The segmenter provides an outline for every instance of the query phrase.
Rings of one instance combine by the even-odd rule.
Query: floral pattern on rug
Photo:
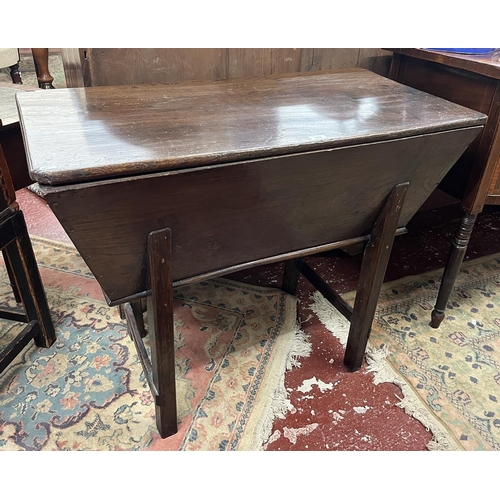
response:
[[[73,247],[31,237],[56,328],[57,340],[51,348],[45,349],[30,344],[0,377],[0,450],[202,450],[257,449],[262,443],[254,440],[268,415],[273,395],[284,374],[287,355],[295,341],[295,299],[279,290],[250,286],[222,279],[213,280],[184,287],[176,291],[174,318],[176,337],[176,373],[179,431],[172,437],[161,439],[156,429],[154,404],[134,346],[116,308],[109,308],[95,290],[95,280]],[[13,322],[1,321],[0,337],[2,343],[13,327]],[[8,277],[3,266],[0,271],[2,290],[10,291]],[[2,305],[13,305],[12,296],[4,296]]]
[[[447,307],[445,319],[438,330],[430,327],[430,314],[436,301],[439,284],[439,272],[403,279],[383,286],[370,343],[375,348],[388,347],[389,353],[387,360],[398,373],[409,383],[420,399],[445,428],[458,449],[471,450],[500,450],[500,255],[496,255],[464,263]]]

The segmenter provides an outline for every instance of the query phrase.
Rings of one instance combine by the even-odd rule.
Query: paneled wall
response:
[[[164,48],[137,49],[131,48],[88,48],[86,49],[61,49],[67,83],[69,87],[82,86],[113,85],[147,83],[172,83],[191,80],[207,81],[276,74],[356,67],[366,68],[387,77],[389,71],[391,52],[376,48],[228,48],[206,48],[198,49]]]

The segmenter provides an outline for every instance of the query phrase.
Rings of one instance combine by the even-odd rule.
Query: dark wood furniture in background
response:
[[[19,66],[19,62],[9,67],[12,81],[12,83],[17,85],[23,83],[22,80],[20,71]]]
[[[49,48],[32,48],[31,51],[37,77],[39,89],[52,89],[54,88],[52,84],[53,78],[49,71]],[[14,65],[10,66],[10,72],[12,80],[12,83],[18,85],[23,84],[22,77],[19,67],[19,62]]]
[[[484,204],[500,204],[500,50],[490,54],[479,56],[463,55],[419,49],[388,49],[394,52],[389,76],[394,80],[481,112],[488,115],[488,120],[482,134],[474,141],[440,185],[440,189],[462,201],[463,216],[456,233],[445,269],[437,301],[432,314],[431,326],[438,328],[444,317],[447,304],[467,248],[477,215],[482,211]]]
[[[0,146],[0,246],[16,301],[23,308],[0,308],[0,318],[20,322],[27,323],[26,327],[21,328],[10,342],[0,348],[0,375],[13,360],[26,346],[33,338],[36,345],[42,347],[49,347],[56,341],[56,336],[34,253],[31,244],[22,212],[19,208],[6,160]]]
[[[18,334],[14,340],[0,349],[0,374],[31,340],[35,339],[36,346],[49,347],[55,340],[55,333],[40,276],[27,231],[23,215],[16,201],[15,190],[20,189],[32,183],[29,173],[19,122],[15,96],[17,92],[33,90],[28,86],[12,85],[0,85],[0,187],[1,191],[0,202],[0,245],[17,303],[23,305],[23,310],[0,309],[0,318],[29,323]]]
[[[19,123],[17,108],[15,97],[15,93],[34,89],[24,85],[0,85],[0,145],[3,149],[3,153],[9,169],[15,191],[34,183],[29,175],[25,151]]]
[[[371,70],[383,76],[388,75],[391,57],[391,52],[376,48],[182,48],[91,48],[63,49],[61,51],[67,87],[73,87],[113,85],[127,85],[145,83],[175,83],[189,81],[207,81],[228,80],[236,78],[359,67]]]
[[[176,431],[172,288],[265,263],[287,261],[282,287],[293,294],[300,271],[352,322],[344,361],[350,370],[360,369],[381,285],[397,228],[399,233],[485,124],[486,116],[394,82],[366,70],[353,70],[275,76],[217,82],[82,88],[17,94],[20,120],[36,191],[46,199],[103,289],[110,305],[122,304],[155,400],[159,432],[164,438]],[[354,244],[367,241],[354,308],[349,307],[300,257]],[[144,353],[140,300],[147,296],[151,359]]]
[[[33,57],[38,82],[41,89],[52,89],[54,88],[52,84],[53,78],[49,71],[49,48],[32,48],[31,50]]]

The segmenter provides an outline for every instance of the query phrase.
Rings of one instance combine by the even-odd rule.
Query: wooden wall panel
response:
[[[238,78],[250,76],[264,76],[272,73],[272,49],[266,48],[230,48],[228,51],[228,58],[229,62],[228,77],[231,78]]]
[[[360,48],[347,48],[343,49],[327,48],[303,48],[301,56],[301,66],[300,71],[311,71],[337,69],[353,67],[357,67]]]
[[[376,48],[361,48],[359,51],[358,67],[368,69],[383,76],[388,76],[393,52]]]
[[[68,87],[129,84],[148,83],[171,83],[194,80],[209,81],[274,74],[360,67],[372,70],[384,76],[388,76],[390,63],[390,52],[375,48],[205,48],[199,49],[165,48],[159,49],[109,48],[93,49],[62,49],[62,53]],[[81,63],[79,68],[75,58],[80,54]]]
[[[272,60],[272,74],[281,74],[298,72],[300,71],[301,55],[301,49],[295,48],[271,48]]]
[[[175,48],[151,49],[120,48],[116,49],[101,49],[93,48],[87,50],[87,60],[92,86],[149,83],[172,83],[190,80],[210,81],[227,79],[227,49],[214,48],[192,49]]]

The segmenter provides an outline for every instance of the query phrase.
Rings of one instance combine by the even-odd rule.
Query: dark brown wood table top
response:
[[[402,85],[366,70],[355,69],[329,72],[272,76],[221,82],[58,89],[47,92],[26,92],[17,95],[20,121],[25,141],[31,176],[41,184],[56,185],[157,172],[183,168],[375,142],[485,124],[486,117],[479,113]]]
[[[463,54],[425,49],[413,48],[392,48],[388,50],[404,55],[434,62],[479,74],[500,80],[500,48],[487,54]]]

